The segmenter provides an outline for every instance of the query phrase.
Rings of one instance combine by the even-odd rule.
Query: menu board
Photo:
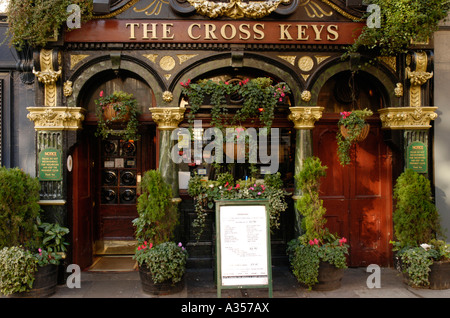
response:
[[[39,180],[44,181],[58,181],[62,180],[61,165],[61,151],[55,148],[46,148],[39,153],[39,161],[38,159],[39,167]]]
[[[218,233],[217,232],[218,244],[218,276],[220,286],[217,288],[230,288],[234,286],[238,287],[247,286],[245,287],[267,286],[270,290],[271,275],[270,234],[268,226],[268,215],[265,204],[256,205],[258,204],[227,205],[221,201],[224,205],[219,204],[216,217]]]

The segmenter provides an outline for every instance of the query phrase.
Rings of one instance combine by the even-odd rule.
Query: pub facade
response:
[[[135,248],[132,221],[137,216],[136,205],[141,177],[148,169],[159,169],[172,188],[181,215],[176,237],[188,247],[190,266],[211,268],[214,258],[214,219],[212,211],[207,218],[208,229],[199,241],[194,238],[192,226],[195,217],[193,199],[187,194],[187,181],[194,172],[211,178],[213,167],[203,161],[177,164],[171,159],[172,133],[177,127],[188,127],[189,101],[183,96],[181,83],[210,79],[214,81],[235,82],[267,76],[275,83],[284,82],[290,87],[290,95],[276,108],[272,127],[279,129],[279,168],[286,190],[290,192],[288,209],[282,215],[280,228],[272,234],[273,264],[286,262],[286,243],[298,234],[294,205],[298,195],[294,176],[307,156],[317,156],[328,169],[321,188],[321,197],[327,210],[327,225],[331,231],[348,238],[350,246],[349,266],[392,265],[393,213],[393,188],[395,180],[408,164],[407,151],[413,141],[425,146],[426,152],[419,168],[429,176],[433,174],[432,153],[432,122],[437,116],[432,97],[433,51],[429,44],[415,45],[409,53],[400,56],[375,58],[357,54],[343,60],[343,55],[365,24],[361,18],[367,7],[357,4],[353,6],[339,0],[306,0],[251,2],[236,0],[221,2],[202,0],[129,0],[122,1],[94,1],[95,17],[80,28],[60,33],[58,39],[32,54],[35,105],[27,107],[26,116],[34,127],[36,150],[32,159],[42,186],[40,203],[48,216],[65,222],[71,230],[70,261],[87,270],[96,256],[133,253]],[[134,94],[139,104],[139,140],[124,140],[114,137],[104,140],[95,135],[98,119],[95,114],[96,98],[119,90]],[[355,106],[373,110],[368,137],[354,148],[353,163],[347,166],[340,165],[337,155],[336,133],[341,112],[353,110]],[[207,104],[195,115],[203,130],[210,127],[211,114]],[[236,178],[244,178],[247,172],[244,164],[237,163],[234,171]],[[230,108],[239,107],[239,100],[230,99]]]

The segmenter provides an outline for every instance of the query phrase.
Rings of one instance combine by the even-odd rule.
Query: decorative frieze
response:
[[[86,109],[79,107],[63,107],[59,106],[55,107],[48,107],[44,106],[42,107],[28,107],[27,109],[29,112],[27,116],[28,119],[34,122],[36,131],[41,130],[77,130],[82,128],[82,121],[84,121]]]
[[[384,108],[379,110],[381,120],[383,129],[389,129],[396,130],[401,129],[412,130],[422,129],[427,129],[431,128],[430,121],[436,119],[438,115],[434,112],[438,107],[392,107],[390,108]]]
[[[187,108],[175,107],[157,107],[155,108],[150,108],[152,115],[153,120],[157,123],[159,130],[172,130],[177,128],[179,124],[184,118],[184,113]]]
[[[311,107],[305,107],[298,106],[294,107],[290,107],[291,114],[289,114],[288,119],[294,122],[294,128],[298,130],[299,129],[313,129],[315,122],[321,118],[324,107],[315,106]]]

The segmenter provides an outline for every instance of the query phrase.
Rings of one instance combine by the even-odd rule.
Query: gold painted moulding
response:
[[[382,123],[382,128],[384,129],[401,130],[399,129],[412,130],[428,129],[432,127],[431,126],[430,121],[436,119],[438,115],[435,112],[438,107],[425,106],[423,107],[398,107],[384,108],[379,110],[380,116]]]
[[[50,107],[43,106],[39,107],[27,107],[28,112],[27,118],[35,123],[35,130],[77,130],[82,128],[82,121],[84,120],[86,111],[84,108],[78,107],[66,107],[62,106]]]
[[[184,118],[184,114],[186,109],[182,107],[157,107],[148,109],[152,112],[152,118],[157,124],[159,130],[172,130],[177,128],[179,124]]]

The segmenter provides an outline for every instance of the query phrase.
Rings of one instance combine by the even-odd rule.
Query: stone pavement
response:
[[[272,271],[273,281],[273,298],[372,298],[450,298],[450,289],[444,290],[416,289],[406,285],[398,271],[392,268],[381,268],[380,288],[369,288],[366,281],[373,272],[366,272],[366,268],[348,268],[345,272],[341,287],[332,291],[311,291],[299,285],[295,278],[287,267],[274,267]],[[81,272],[81,288],[70,289],[65,285],[58,285],[56,293],[50,298],[184,298],[204,298],[212,299],[217,298],[217,291],[214,281],[213,269],[187,269],[184,291],[172,295],[158,296],[150,295],[143,292],[140,283],[138,271],[128,272]],[[268,289],[251,289],[230,289],[222,290],[222,298],[268,298]]]

